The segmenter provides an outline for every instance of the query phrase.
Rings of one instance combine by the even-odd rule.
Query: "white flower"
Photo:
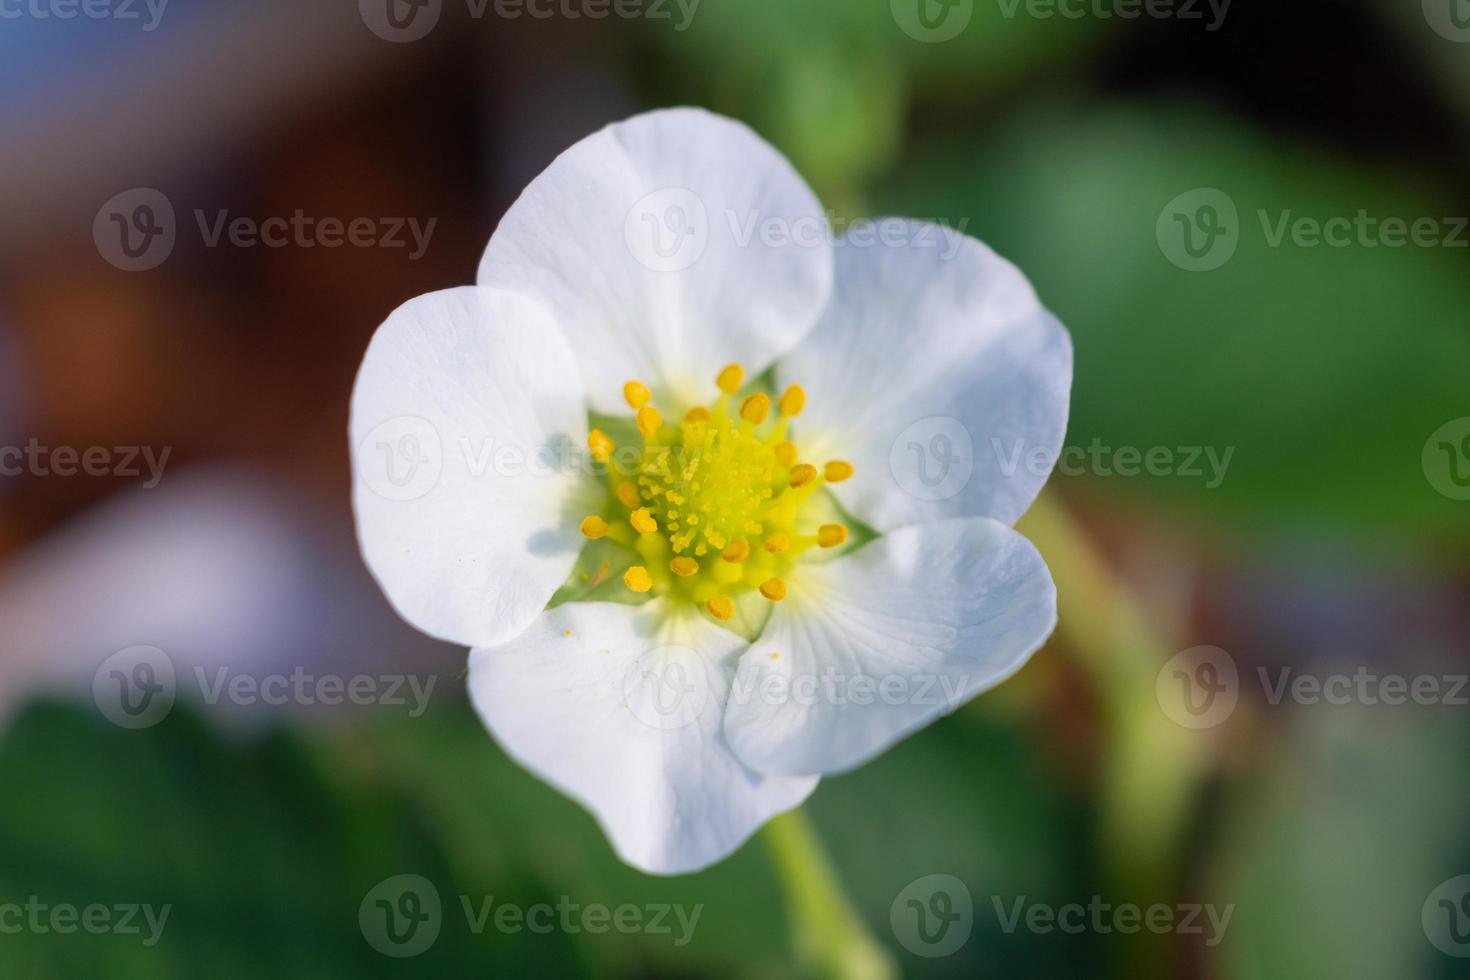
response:
[[[475,286],[417,297],[393,313],[371,341],[353,394],[354,504],[364,558],[399,613],[430,635],[471,646],[469,689],[481,718],[511,756],[594,812],[623,860],[653,873],[691,872],[726,857],[771,816],[801,804],[823,774],[850,769],[1017,671],[1055,626],[1055,589],[1042,558],[1011,526],[1035,498],[1051,466],[1014,466],[1013,448],[1054,461],[1065,430],[1071,375],[1071,342],[1021,274],[978,242],[941,227],[892,219],[833,243],[820,204],[784,158],[743,125],[700,110],[673,108],[616,123],[570,147],[531,183],[492,236]],[[546,454],[554,446],[586,447],[606,467]],[[573,576],[584,547],[610,559]],[[562,587],[611,601],[550,601]]]

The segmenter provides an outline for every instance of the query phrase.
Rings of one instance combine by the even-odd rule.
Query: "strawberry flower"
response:
[[[590,809],[625,862],[653,873],[691,872],[724,858],[772,816],[801,804],[824,774],[848,770],[1016,672],[1055,626],[1055,590],[1045,562],[1012,527],[1040,490],[1050,467],[1016,467],[973,446],[1021,445],[1054,462],[1065,430],[1071,375],[1071,341],[1019,272],[979,242],[939,226],[891,218],[834,242],[821,206],[787,160],[742,124],[696,109],[670,109],[616,123],[570,147],[524,190],[491,238],[475,285],[421,296],[393,312],[371,340],[353,393],[354,505],[363,557],[399,614],[428,634],[470,646],[469,694],[489,731],[518,762]]]

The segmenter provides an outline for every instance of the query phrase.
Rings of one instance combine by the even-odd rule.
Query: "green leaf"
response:
[[[1399,532],[1466,534],[1461,505],[1434,491],[1420,465],[1424,441],[1443,423],[1466,414],[1465,366],[1470,363],[1470,287],[1463,248],[1307,247],[1272,239],[1283,218],[1442,217],[1457,213],[1445,199],[1399,175],[1356,168],[1310,148],[1283,145],[1215,114],[1207,107],[1150,106],[1091,111],[1055,109],[1030,113],[980,147],[949,140],[927,149],[882,198],[892,212],[944,216],[1018,264],[1073,333],[1077,366],[1068,446],[1174,450],[1169,476],[1109,476],[1077,456],[1090,487],[1129,497],[1163,499],[1258,532],[1325,529],[1385,537]],[[1168,258],[1157,230],[1166,207],[1181,195],[1201,187],[1224,190],[1238,210],[1239,249],[1214,272],[1185,271]],[[1234,453],[1220,483],[1212,488],[1207,457],[1198,460],[1199,475],[1183,474],[1187,446]]]

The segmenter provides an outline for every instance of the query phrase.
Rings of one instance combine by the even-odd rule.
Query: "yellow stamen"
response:
[[[830,548],[839,546],[847,540],[848,530],[844,525],[836,524],[829,524],[820,526],[818,533],[818,542],[821,548]]]
[[[774,452],[779,463],[783,466],[789,468],[796,463],[798,455],[797,448],[794,443],[788,441],[780,443],[776,446]]]
[[[588,444],[589,450],[594,459],[599,462],[607,462],[615,448],[615,444],[612,439],[599,429],[594,429],[589,433]]]
[[[709,599],[707,603],[707,609],[717,620],[726,621],[732,618],[734,613],[734,604],[730,597],[721,595]]]
[[[849,462],[837,460],[826,462],[824,469],[824,475],[827,482],[835,483],[844,481],[850,478],[854,472],[854,468]]]
[[[671,560],[670,567],[673,572],[681,577],[688,577],[696,574],[699,570],[699,565],[695,559],[685,556],[678,556]]]
[[[722,369],[718,374],[716,383],[720,390],[729,395],[735,394],[739,389],[743,381],[744,372],[742,367],[736,363],[731,363]]]
[[[711,417],[708,409],[702,406],[697,406],[688,411],[684,418],[685,423],[707,422]]]
[[[761,424],[767,417],[770,407],[770,397],[761,391],[746,398],[742,404],[740,411],[741,417],[757,425]]]
[[[590,515],[581,522],[580,528],[581,533],[589,539],[595,540],[604,537],[608,531],[608,524],[603,518],[597,515]]]
[[[627,381],[623,388],[624,397],[630,407],[636,410],[642,408],[651,399],[651,390],[641,382],[636,380]]]
[[[630,516],[630,523],[638,532],[646,534],[655,532],[658,528],[657,522],[651,515],[647,507],[639,507]]]
[[[783,553],[789,549],[790,545],[790,541],[788,535],[783,532],[778,532],[769,536],[764,543],[765,550],[774,554],[778,554]]]
[[[662,424],[662,417],[658,410],[650,405],[644,405],[638,409],[636,420],[637,427],[641,435],[646,439],[652,439],[658,432]]]
[[[632,566],[625,572],[623,580],[626,586],[633,591],[641,593],[648,592],[652,587],[652,578],[645,566]]]
[[[638,507],[640,500],[638,491],[635,485],[631,482],[623,482],[616,488],[616,494],[620,502],[626,506],[632,508]]]
[[[804,389],[798,384],[793,384],[788,387],[779,399],[778,406],[781,413],[789,417],[799,415],[805,407],[806,397]]]
[[[772,601],[780,601],[786,596],[786,585],[782,579],[774,577],[767,580],[760,585],[759,590],[763,596]]]
[[[722,557],[724,561],[732,563],[741,563],[749,556],[750,548],[749,543],[743,538],[732,542],[723,550]]]
[[[810,464],[799,464],[791,469],[789,482],[791,487],[796,488],[802,487],[812,483],[816,479],[817,473],[815,467]]]

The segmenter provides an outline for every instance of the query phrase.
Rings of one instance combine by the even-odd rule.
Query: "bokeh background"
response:
[[[1443,978],[1470,975],[1469,867],[1470,648],[1470,247],[1470,67],[1470,2],[1455,0],[1287,0],[1141,7],[1124,1],[926,0],[651,0],[599,19],[596,0],[536,8],[431,2],[432,30],[414,41],[385,28],[374,3],[196,0],[88,7],[29,0],[0,5],[0,445],[108,449],[108,472],[65,476],[32,465],[0,478],[0,903],[172,905],[158,943],[123,934],[0,933],[0,975],[19,978],[802,977],[856,964],[758,838],[725,863],[692,878],[651,879],[620,865],[588,815],[511,763],[482,731],[463,699],[464,651],[420,637],[393,616],[357,559],[348,503],[347,400],[361,351],[390,309],[424,291],[471,282],[481,249],[509,201],[561,149],[607,122],[656,106],[696,103],[747,121],[791,158],[843,226],[863,216],[898,213],[959,225],[1019,264],[1075,337],[1077,374],[1068,444],[1090,452],[1021,523],[1051,563],[1061,594],[1061,629],[1023,674],[852,774],[825,781],[805,809],[857,922],[881,952],[860,965],[917,977]],[[458,900],[702,906],[692,942],[661,934],[470,930]],[[208,246],[193,216],[293,216],[436,221],[426,248]],[[404,675],[435,686],[425,711],[412,705],[254,704],[201,696],[195,670],[220,677]],[[101,711],[92,684],[107,657],[140,644],[165,650],[180,674],[178,704],[154,725],[128,730]],[[445,904],[438,940],[414,957],[383,956],[358,924],[365,895],[405,872],[431,880]],[[1005,928],[1020,905],[1207,906],[1230,917],[1222,935],[1166,930]],[[177,242],[157,268],[127,272],[94,226],[108,201],[137,187],[159,191],[177,211]],[[933,874],[957,878],[974,909],[967,939],[949,956],[912,939],[901,896],[933,898]],[[1272,691],[1280,677],[1369,677],[1340,703]],[[1381,224],[1331,245],[1275,228],[1363,214]],[[1382,704],[1391,677],[1435,679],[1429,703]],[[1158,474],[1119,475],[1117,464],[1161,446],[1175,455]],[[169,454],[156,480],[124,466],[123,447]],[[1420,242],[1385,242],[1385,219],[1430,220]]]

